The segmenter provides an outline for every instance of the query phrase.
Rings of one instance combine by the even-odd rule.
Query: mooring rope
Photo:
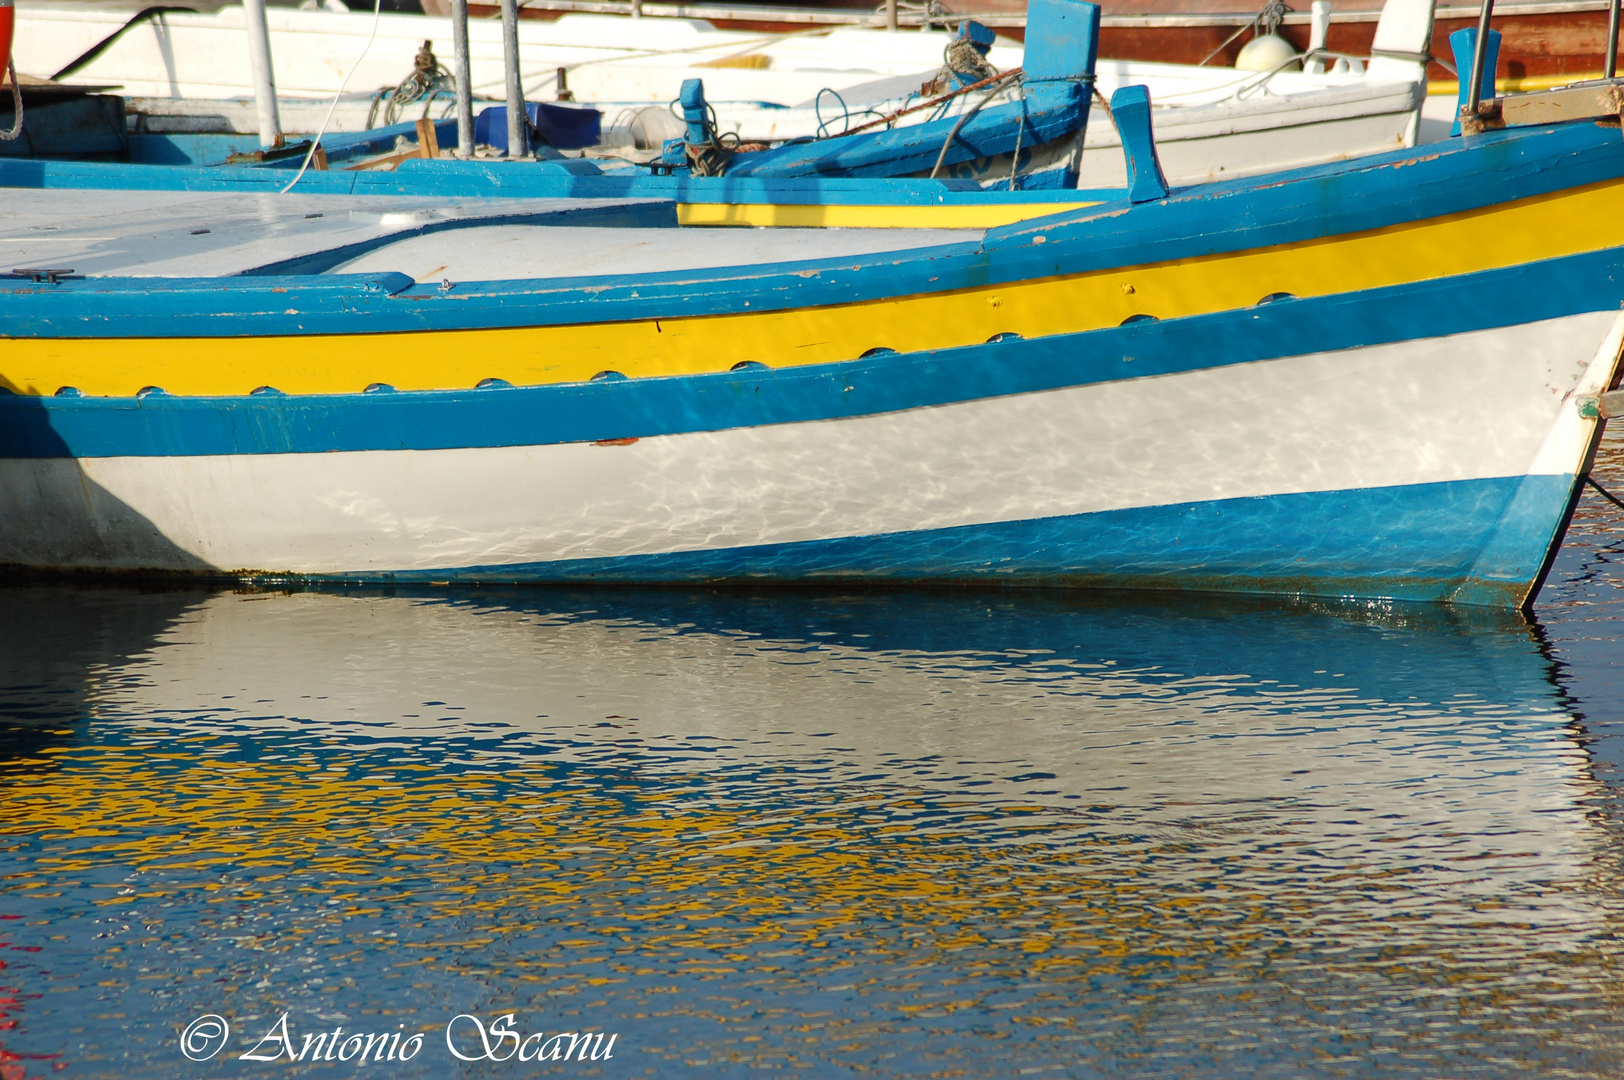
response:
[[[887,115],[844,132],[843,134],[855,134],[882,125],[888,126],[900,117],[938,105],[964,94],[970,93],[996,83],[1001,83],[1011,78],[1019,77],[1023,72],[1022,68],[1016,67],[974,83]],[[1003,89],[1000,85],[994,89]]]
[[[9,132],[0,132],[0,141],[12,141],[20,137],[23,130],[24,116],[24,107],[14,63],[8,57],[8,69],[10,77],[15,111],[15,123]]]
[[[1587,473],[1585,477],[1585,482],[1606,499],[1621,509],[1624,509],[1624,501],[1604,488]]]

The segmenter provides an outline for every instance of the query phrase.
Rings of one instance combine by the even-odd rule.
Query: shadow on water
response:
[[[97,672],[116,669],[153,648],[160,635],[188,610],[207,599],[207,591],[154,591],[129,588],[84,588],[60,585],[0,587],[0,742],[0,760],[15,755],[31,755],[44,745],[74,738],[88,723],[92,682]]]

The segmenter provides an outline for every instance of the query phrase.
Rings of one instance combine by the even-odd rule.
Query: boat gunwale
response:
[[[981,240],[866,255],[647,274],[414,284],[403,274],[346,281],[340,275],[212,278],[97,277],[40,285],[15,279],[0,282],[5,339],[109,339],[105,328],[118,325],[120,338],[276,337],[586,325],[848,307],[1172,264],[1365,236],[1464,218],[1613,185],[1624,176],[1615,130],[1574,121],[1535,129],[1515,129],[1363,159],[1177,190],[1166,200],[1134,205],[1123,199],[988,229]],[[260,312],[240,313],[242,298],[257,293],[281,298]],[[326,310],[291,307],[295,294],[319,298]],[[286,321],[294,315],[305,320],[290,334]],[[1486,167],[1492,167],[1497,183],[1481,183]]]

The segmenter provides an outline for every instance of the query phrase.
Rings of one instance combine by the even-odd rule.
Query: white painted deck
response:
[[[653,272],[860,255],[972,240],[982,235],[976,230],[847,229],[729,229],[677,228],[673,202],[655,199],[629,200],[654,210],[670,208],[671,228],[611,228],[575,226],[570,222],[607,207],[625,206],[628,200],[444,198],[246,193],[51,190],[9,190],[0,224],[0,273],[23,267],[70,269],[82,276],[185,277],[229,276],[286,260],[395,236],[402,239],[338,267],[339,273],[402,272],[421,280],[485,280]],[[525,215],[537,223],[513,223]]]

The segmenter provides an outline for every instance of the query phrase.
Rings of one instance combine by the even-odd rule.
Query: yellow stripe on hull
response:
[[[549,327],[267,338],[141,339],[0,339],[0,384],[25,394],[50,394],[67,385],[92,395],[129,395],[151,384],[182,395],[242,394],[264,384],[295,394],[353,393],[376,381],[406,389],[464,389],[492,376],[520,385],[582,381],[605,369],[636,377],[722,371],[749,359],[777,367],[850,360],[877,346],[906,352],[979,343],[1008,331],[1030,338],[1116,326],[1133,314],[1170,318],[1244,308],[1278,291],[1305,297],[1355,291],[1486,270],[1624,245],[1624,181],[1609,182],[1492,208],[1318,241],[945,293],[786,311]]]
[[[798,205],[780,204],[680,203],[677,208],[679,223],[686,226],[710,226],[987,229],[1100,204],[1093,201],[1076,202],[1002,203],[990,201],[982,205]]]
[[[1540,91],[1567,86],[1582,82],[1598,81],[1604,79],[1604,72],[1597,71],[1590,73],[1572,73],[1499,79],[1495,83],[1495,92],[1499,94]],[[1427,89],[1428,96],[1459,97],[1459,81],[1428,82]]]

